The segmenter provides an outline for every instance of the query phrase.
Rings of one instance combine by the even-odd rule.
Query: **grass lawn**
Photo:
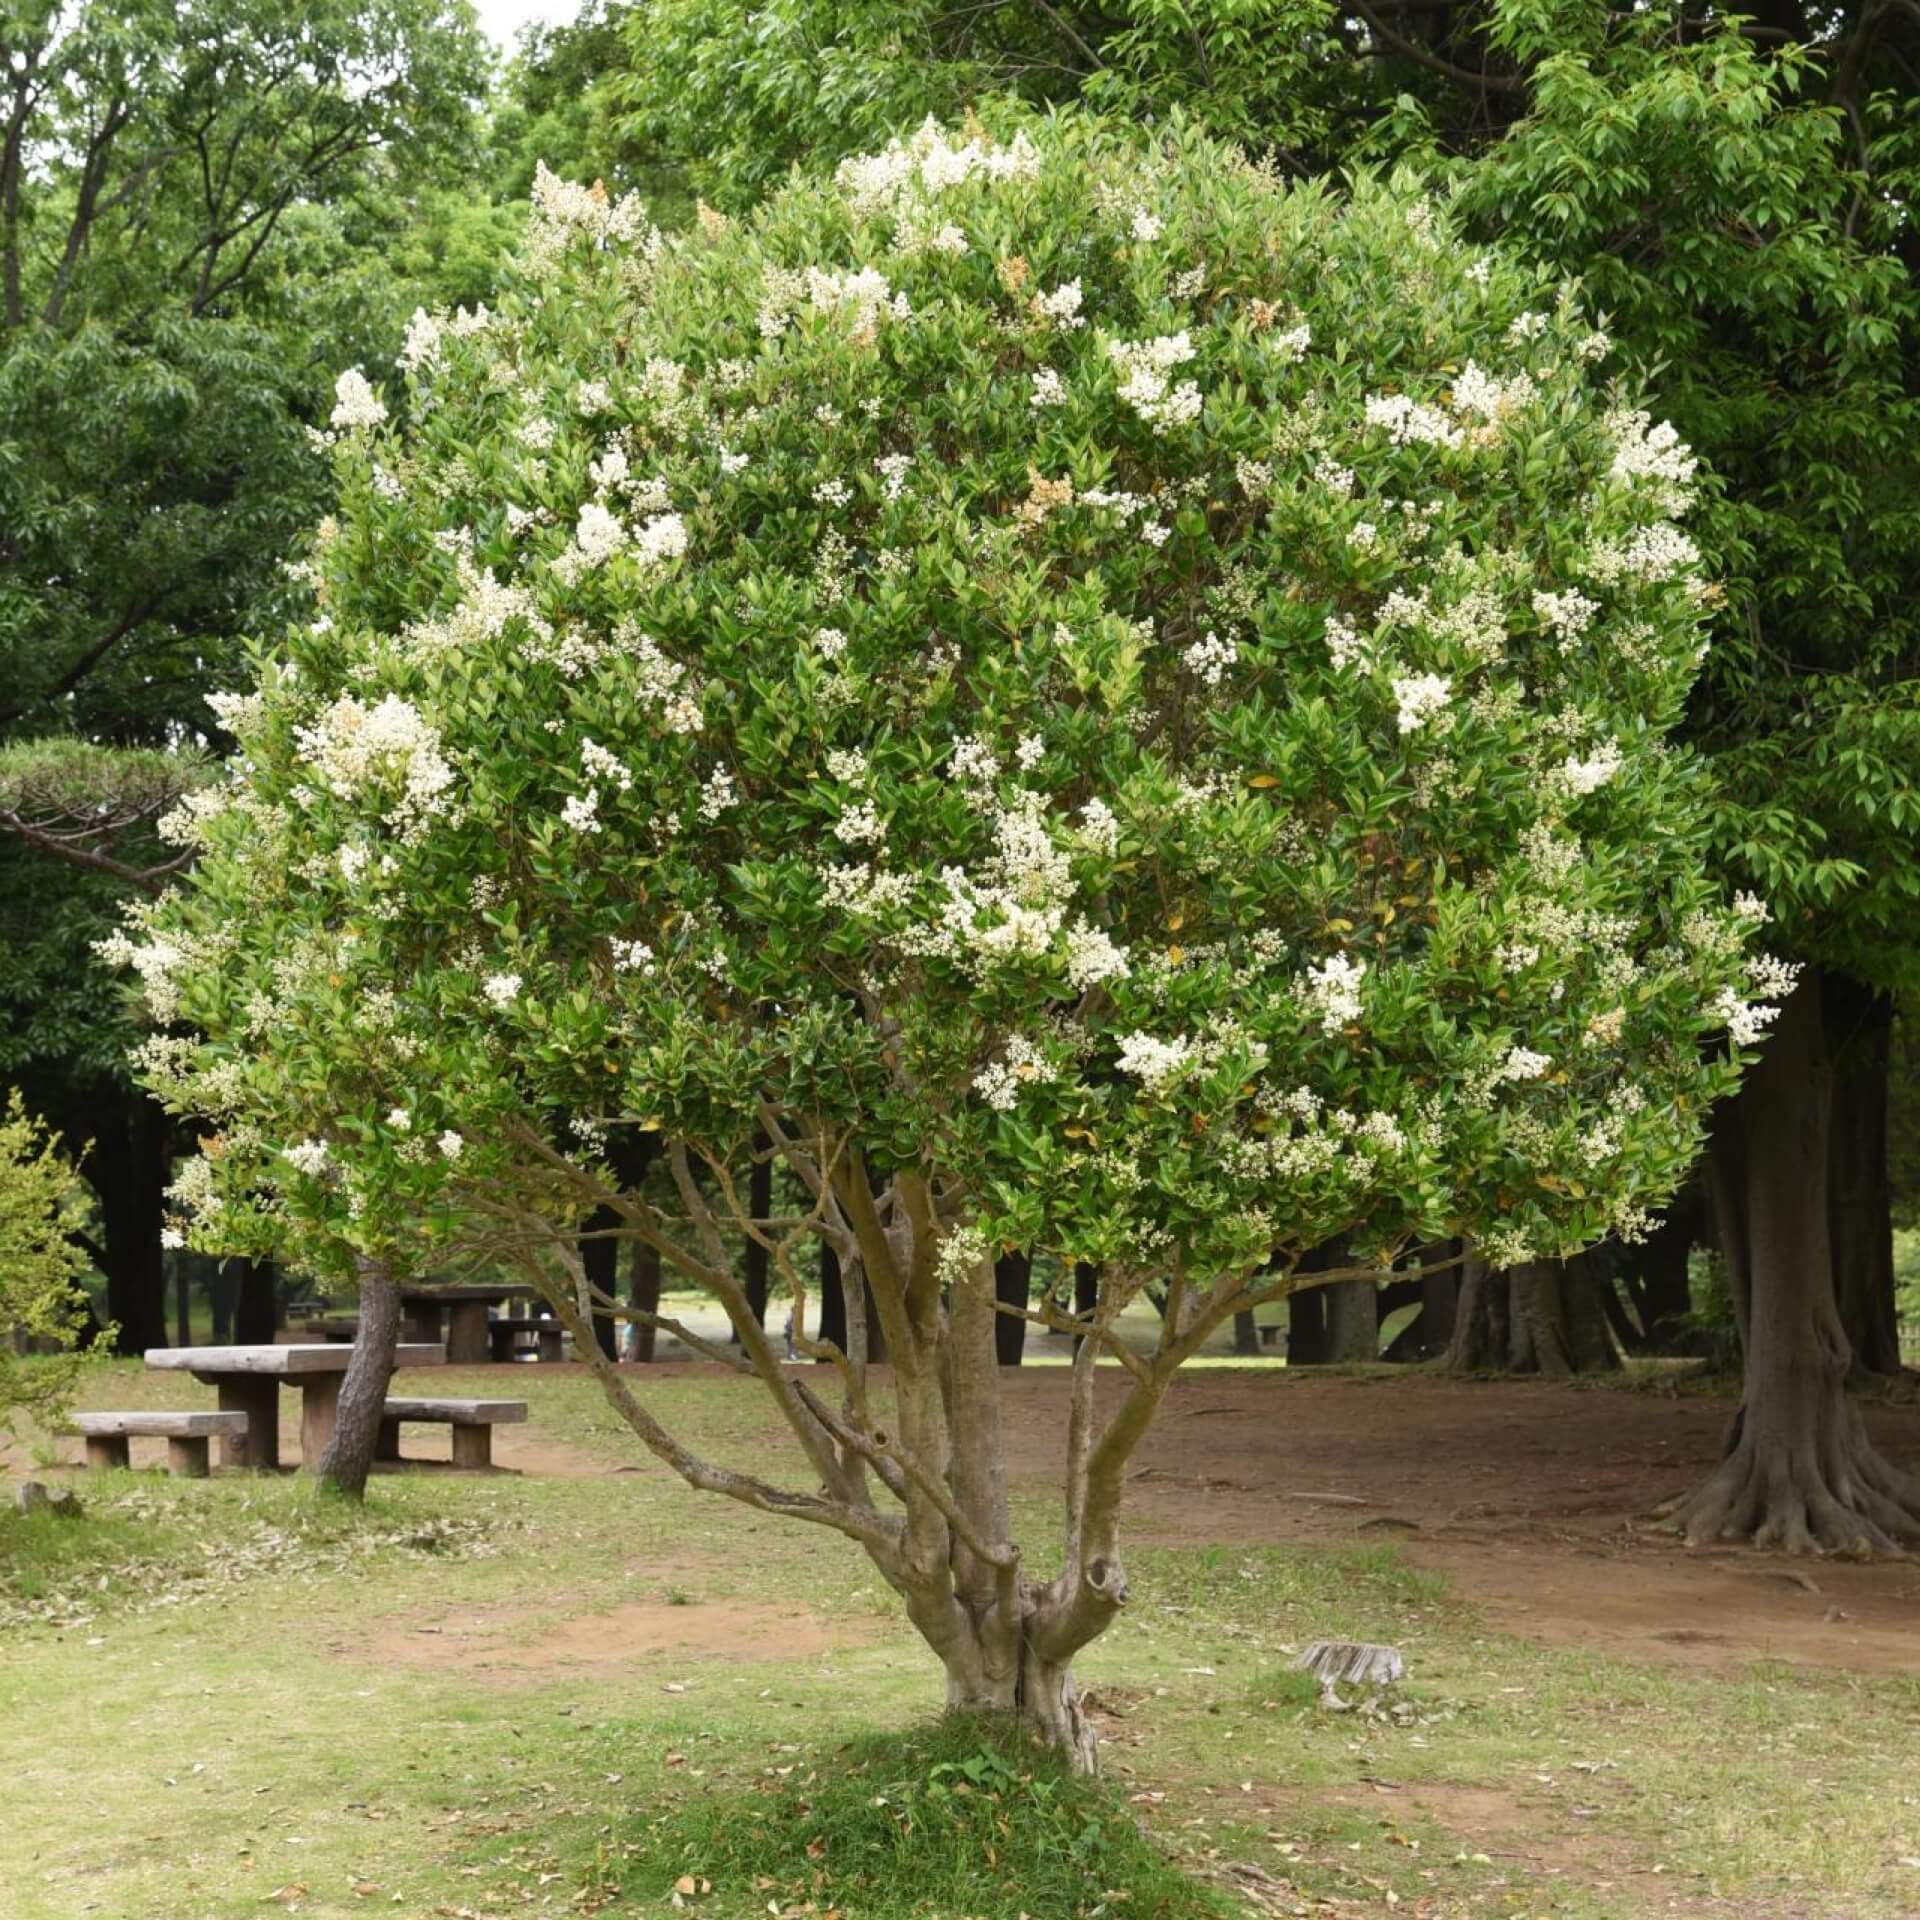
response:
[[[10,1920],[222,1920],[271,1912],[467,1917],[700,1911],[724,1920],[801,1911],[858,1920],[1236,1914],[1898,1916],[1920,1910],[1920,1680],[1760,1665],[1713,1673],[1633,1663],[1502,1636],[1392,1546],[1147,1547],[1132,1554],[1135,1606],[1081,1666],[1104,1711],[1108,1780],[1160,1849],[1219,1892],[1191,1910],[1101,1880],[1127,1864],[1081,1809],[1066,1819],[1044,1774],[1019,1785],[983,1742],[847,1744],[925,1723],[938,1680],[878,1577],[841,1540],[688,1494],[623,1436],[587,1377],[518,1370],[548,1465],[526,1475],[381,1475],[363,1513],[319,1502],[303,1479],[224,1476],[193,1484],[140,1472],[78,1477],[83,1519],[0,1512],[0,1911]],[[1292,1649],[1321,1635],[1392,1640],[1406,1651],[1410,1680],[1378,1709],[1330,1713],[1286,1666]],[[665,1372],[646,1389],[696,1441],[738,1460],[773,1438],[760,1400],[724,1381]],[[115,1366],[89,1381],[94,1404],[184,1403],[183,1385]],[[958,1819],[979,1888],[955,1906],[936,1841]],[[1020,1826],[1035,1805],[1051,1823],[1041,1879]],[[1023,1481],[1037,1540],[1047,1538],[1048,1488]]]

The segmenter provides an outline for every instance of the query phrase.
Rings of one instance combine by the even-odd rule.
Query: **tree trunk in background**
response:
[[[230,1263],[236,1274],[233,1319],[233,1338],[236,1344],[272,1344],[281,1319],[276,1267],[272,1262],[239,1259]]]
[[[1609,1328],[1600,1289],[1607,1282],[1589,1254],[1564,1261],[1538,1261],[1502,1271],[1488,1270],[1478,1256],[1469,1259],[1461,1281],[1453,1337],[1447,1352],[1448,1368],[1457,1372],[1497,1371],[1558,1376],[1617,1369],[1620,1363]]]
[[[1233,1321],[1233,1351],[1236,1356],[1245,1357],[1259,1356],[1260,1348],[1259,1333],[1255,1315],[1251,1312],[1235,1314]]]
[[[764,1327],[770,1290],[770,1256],[766,1247],[749,1236],[744,1253],[744,1286],[749,1305],[757,1321]],[[772,1213],[773,1166],[770,1158],[756,1158],[751,1168],[749,1186],[749,1208],[754,1219],[765,1221]],[[755,1155],[765,1155],[769,1149],[764,1138],[756,1135],[754,1145]]]
[[[1309,1288],[1289,1294],[1286,1301],[1288,1316],[1287,1359],[1289,1366],[1324,1364],[1328,1357],[1328,1339],[1326,1289]]]
[[[820,1300],[817,1325],[813,1332],[814,1339],[832,1343],[844,1352],[848,1338],[846,1304],[839,1259],[832,1247],[823,1241],[820,1248],[819,1269]]]
[[[102,1215],[108,1316],[119,1326],[118,1352],[135,1355],[168,1342],[161,1233],[167,1177],[166,1114],[148,1095],[110,1086],[104,1087],[86,1170],[99,1200]]]
[[[600,1207],[585,1219],[578,1247],[582,1266],[589,1284],[608,1299],[617,1298],[619,1240],[609,1236],[623,1224],[621,1215],[610,1207]],[[606,1309],[596,1308],[592,1317],[594,1337],[603,1354],[610,1359],[618,1359],[615,1319]]]
[[[1334,1283],[1319,1290],[1327,1296],[1328,1360],[1333,1363],[1370,1362],[1378,1358],[1378,1285],[1369,1278]]]
[[[183,1347],[192,1345],[190,1259],[182,1253],[176,1257],[175,1267],[176,1321],[176,1344]]]
[[[1022,1251],[1001,1254],[995,1264],[995,1291],[997,1303],[1025,1310],[1031,1305],[1031,1257]],[[1018,1366],[1022,1361],[1028,1322],[1012,1314],[997,1314],[994,1335],[997,1365]]]
[[[212,1343],[216,1345],[232,1344],[237,1342],[234,1326],[240,1284],[237,1264],[234,1260],[208,1258],[206,1262],[206,1287],[212,1322]]]
[[[339,1395],[332,1437],[322,1451],[317,1467],[324,1488],[356,1500],[362,1498],[377,1446],[386,1396],[391,1378],[400,1317],[400,1289],[387,1262],[359,1260],[359,1307],[357,1332]]]
[[[1800,1551],[1866,1554],[1920,1539],[1920,1481],[1890,1465],[1874,1448],[1844,1386],[1852,1358],[1834,1290],[1828,1198],[1833,1079],[1819,976],[1810,969],[1785,1005],[1725,1122],[1728,1139],[1716,1128],[1716,1196],[1723,1242],[1745,1271],[1745,1388],[1720,1467],[1675,1509],[1674,1518],[1692,1545],[1733,1538]]]
[[[1608,1256],[1619,1289],[1607,1288],[1617,1301],[1624,1294],[1625,1310],[1609,1319],[1620,1345],[1636,1354],[1676,1354],[1700,1351],[1703,1341],[1688,1324],[1692,1309],[1689,1263],[1692,1250],[1705,1236],[1705,1180],[1697,1177],[1676,1195],[1667,1212],[1643,1243],[1610,1246]]]
[[[1893,1014],[1892,999],[1844,975],[1828,973],[1822,981],[1822,1008],[1835,1075],[1829,1152],[1828,1212],[1837,1308],[1851,1348],[1853,1373],[1860,1376],[1891,1375],[1901,1371],[1893,1258],[1892,1195],[1888,1156],[1888,1100]]]
[[[630,1244],[628,1299],[634,1307],[645,1313],[658,1313],[662,1288],[662,1259],[657,1248],[637,1240]],[[652,1324],[635,1321],[633,1350],[636,1361],[650,1364],[655,1359],[657,1330]]]

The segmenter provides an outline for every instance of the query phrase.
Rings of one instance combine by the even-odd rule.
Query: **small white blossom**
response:
[[[482,992],[495,1008],[503,1009],[512,1004],[519,994],[522,984],[522,977],[518,973],[502,972],[489,975],[482,983]]]
[[[388,418],[386,409],[359,367],[342,371],[335,383],[336,403],[330,416],[333,427],[344,429],[375,428]]]
[[[1400,733],[1407,734],[1418,730],[1445,711],[1451,697],[1451,683],[1444,675],[1427,674],[1394,678],[1392,685],[1393,696],[1398,705],[1397,724]]]

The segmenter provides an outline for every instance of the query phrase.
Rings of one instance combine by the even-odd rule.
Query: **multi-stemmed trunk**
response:
[[[693,1487],[833,1529],[862,1546],[942,1665],[949,1707],[1012,1716],[1088,1771],[1096,1765],[1096,1734],[1073,1676],[1074,1657],[1106,1629],[1128,1599],[1118,1526],[1127,1465],[1179,1366],[1234,1316],[1283,1298],[1292,1280],[1284,1270],[1221,1274],[1202,1283],[1173,1272],[1156,1346],[1138,1353],[1116,1336],[1115,1322],[1149,1276],[1089,1267],[1075,1275],[1076,1312],[1038,1297],[984,1245],[953,1258],[965,1231],[931,1176],[903,1170],[876,1182],[847,1142],[787,1133],[782,1115],[766,1113],[767,1134],[807,1193],[809,1210],[774,1220],[748,1209],[724,1157],[673,1144],[667,1156],[687,1228],[671,1227],[640,1193],[600,1187],[589,1173],[566,1169],[572,1192],[609,1203],[636,1239],[717,1300],[732,1324],[731,1342],[651,1313],[645,1316],[702,1357],[760,1381],[806,1459],[807,1492],[698,1457],[662,1424],[588,1333],[593,1312],[645,1310],[601,1298],[585,1279],[576,1238],[554,1233],[547,1264],[522,1251],[613,1405],[647,1447]],[[1058,1572],[1046,1580],[1030,1575],[1011,1529],[1001,1419],[1003,1320],[1011,1314],[1075,1338],[1064,1438],[1065,1513]],[[723,1223],[764,1243],[791,1306],[797,1367],[786,1367],[744,1286]],[[831,1250],[835,1320],[811,1324],[813,1243]],[[1096,1403],[1099,1362],[1113,1360],[1121,1374],[1117,1399]],[[501,1208],[524,1246],[539,1220]],[[1352,1268],[1326,1272],[1328,1283],[1359,1276]]]
[[[401,1307],[399,1286],[388,1263],[366,1259],[359,1262],[359,1310],[356,1334],[337,1402],[334,1430],[317,1463],[321,1482],[328,1490],[356,1500],[362,1497],[377,1448],[387,1392],[393,1370]]]
[[[1874,1447],[1845,1388],[1853,1357],[1836,1299],[1828,1202],[1833,1079],[1818,976],[1810,973],[1789,997],[1759,1062],[1715,1130],[1711,1161],[1717,1231],[1746,1350],[1743,1397],[1719,1468],[1675,1509],[1673,1518],[1693,1543],[1740,1537],[1789,1550],[1862,1554],[1895,1549],[1920,1537],[1920,1480],[1891,1465]]]

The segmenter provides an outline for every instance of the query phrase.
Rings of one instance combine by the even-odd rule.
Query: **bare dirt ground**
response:
[[[1131,1534],[1153,1543],[1399,1542],[1415,1564],[1445,1571],[1494,1624],[1536,1639],[1697,1666],[1771,1658],[1867,1671],[1920,1672],[1920,1564],[1808,1561],[1732,1548],[1690,1552],[1659,1528],[1652,1512],[1715,1464],[1731,1406],[1720,1400],[1529,1381],[1467,1383],[1418,1378],[1387,1380],[1213,1370],[1181,1378],[1133,1464]],[[1042,1475],[1057,1450],[1062,1380],[1056,1372],[1009,1376],[1008,1411],[1017,1472]],[[1867,1415],[1879,1446],[1895,1462],[1920,1472],[1920,1409],[1876,1406]]]

